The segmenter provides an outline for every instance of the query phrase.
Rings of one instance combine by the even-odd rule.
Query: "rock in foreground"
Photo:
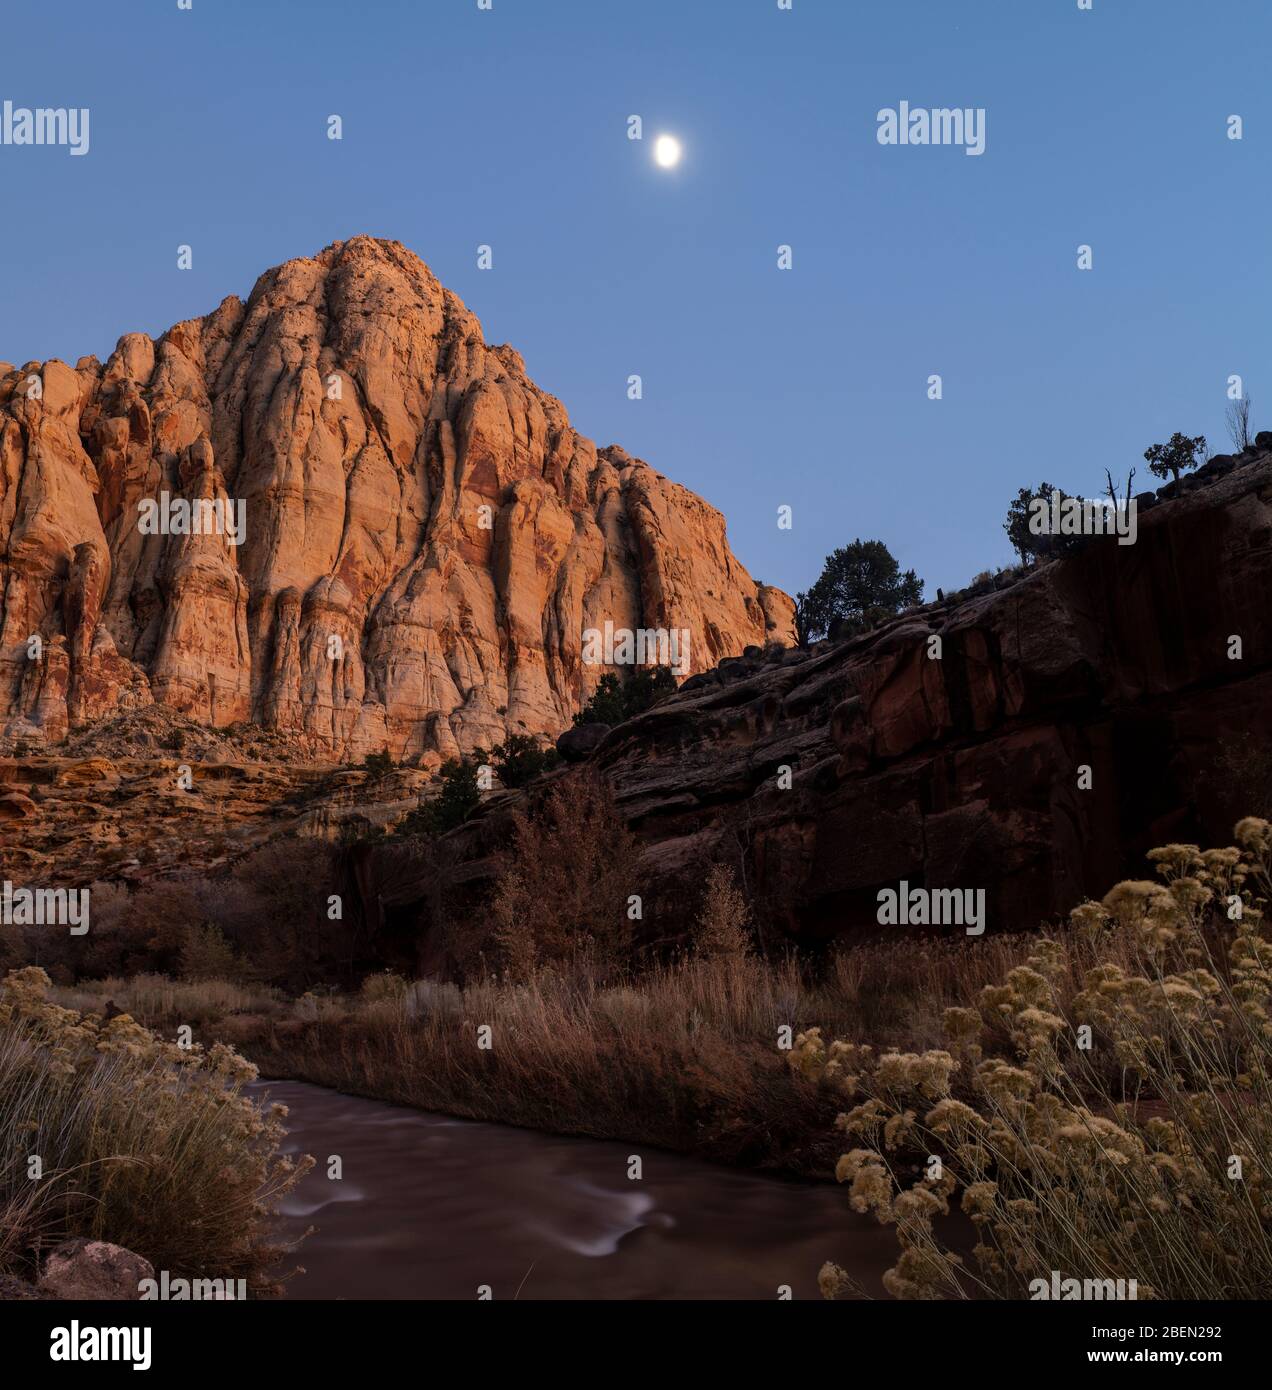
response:
[[[154,1270],[149,1261],[117,1245],[80,1237],[64,1242],[52,1250],[45,1259],[39,1290],[44,1296],[64,1300],[128,1301],[140,1299],[139,1286],[142,1280],[154,1278]]]

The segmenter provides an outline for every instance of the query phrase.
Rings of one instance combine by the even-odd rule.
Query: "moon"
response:
[[[679,141],[673,136],[664,134],[657,138],[654,148],[654,155],[656,163],[663,168],[672,168],[678,164],[682,155],[682,149]]]

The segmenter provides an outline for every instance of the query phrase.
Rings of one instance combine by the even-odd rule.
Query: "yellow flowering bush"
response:
[[[46,997],[51,982],[43,970],[27,966],[0,980],[0,1273],[33,1268],[41,1248],[73,1234],[110,1241],[143,1255],[157,1268],[188,1277],[247,1279],[259,1292],[269,1287],[266,1271],[281,1255],[266,1234],[276,1203],[313,1161],[279,1157],[284,1108],[263,1108],[240,1090],[257,1071],[225,1044],[187,1048],[163,1041],[124,1013],[109,1020],[57,1006]]]
[[[1235,846],[1205,851],[1194,845],[1171,844],[1149,854],[1159,878],[1119,883],[1100,901],[1075,908],[1067,932],[1039,940],[1030,956],[971,1004],[946,1011],[947,1049],[912,1055],[824,1041],[818,1028],[800,1034],[788,1061],[795,1070],[841,1092],[847,1105],[838,1125],[852,1144],[835,1169],[853,1208],[896,1226],[900,1255],[883,1282],[896,1298],[1025,1297],[1030,1281],[1060,1271],[1083,1279],[1135,1279],[1139,1298],[1221,1299],[1265,1297],[1272,1284],[1272,953],[1262,913],[1272,885],[1272,825],[1249,817],[1235,827]],[[953,1199],[976,1235],[968,1260],[951,1248]],[[819,1280],[824,1295],[838,1298],[852,1287],[843,1271],[828,1263]]]

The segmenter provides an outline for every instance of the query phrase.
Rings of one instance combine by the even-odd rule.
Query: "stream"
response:
[[[843,1265],[873,1297],[882,1293],[879,1277],[895,1258],[895,1234],[848,1210],[846,1191],[833,1185],[788,1181],[720,1166],[635,1143],[549,1135],[497,1124],[464,1120],[346,1095],[300,1081],[255,1082],[248,1090],[288,1106],[286,1153],[311,1153],[318,1162],[281,1205],[283,1232],[290,1239],[315,1226],[292,1259],[305,1269],[286,1284],[289,1299],[476,1299],[485,1284],[495,1299],[776,1299],[785,1284],[796,1298],[819,1298],[816,1275],[826,1258]],[[629,1155],[639,1155],[643,1171],[638,1181],[628,1177]],[[343,1160],[340,1179],[326,1176],[332,1154]]]

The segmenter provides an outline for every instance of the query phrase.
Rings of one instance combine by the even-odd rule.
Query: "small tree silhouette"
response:
[[[1044,481],[1034,489],[1023,487],[1009,506],[1003,527],[1023,564],[1054,557],[1076,549],[1082,544],[1079,536],[1047,533],[1035,534],[1030,528],[1031,511],[1036,500],[1041,499],[1050,507],[1053,495],[1058,495],[1062,503],[1070,496],[1061,489]]]
[[[912,569],[902,572],[885,544],[877,540],[864,541],[857,539],[847,546],[836,549],[826,560],[822,574],[809,591],[797,594],[796,618],[799,639],[803,646],[827,634],[836,618],[859,623],[891,615],[922,600],[923,583]]]
[[[490,764],[494,769],[506,788],[520,788],[557,765],[559,757],[554,747],[543,748],[534,737],[524,734],[510,734],[503,743],[489,751],[480,747],[474,750],[474,756],[479,764]]]
[[[616,672],[608,671],[601,676],[597,688],[586,704],[573,718],[574,724],[601,723],[616,725],[641,713],[662,697],[675,691],[677,687],[675,677],[668,667],[656,666],[633,668],[625,680]]]
[[[377,780],[386,776],[394,769],[394,761],[386,746],[382,751],[369,753],[364,757],[363,769],[370,774],[372,778]]]
[[[1205,458],[1207,443],[1204,436],[1191,438],[1175,431],[1167,444],[1155,444],[1145,451],[1144,456],[1153,474],[1164,479],[1169,475],[1177,486],[1182,471],[1196,467]]]
[[[406,834],[420,833],[442,835],[461,824],[481,802],[481,792],[478,782],[479,763],[473,758],[463,757],[445,761],[436,774],[441,787],[438,795],[421,803],[407,817],[398,830]]]

